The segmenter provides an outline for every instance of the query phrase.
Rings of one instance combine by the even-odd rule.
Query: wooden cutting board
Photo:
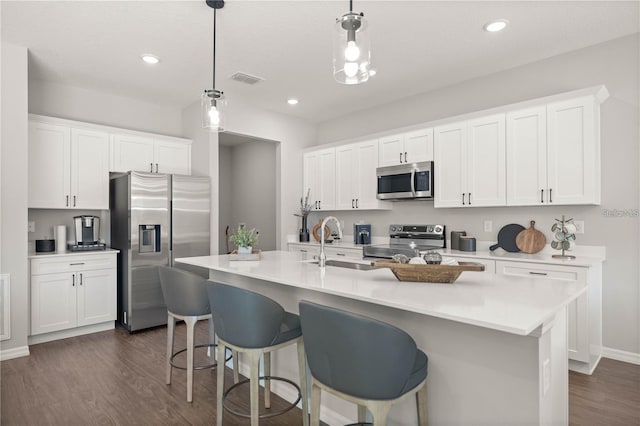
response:
[[[542,250],[546,243],[546,238],[543,233],[535,228],[535,221],[531,220],[530,223],[530,227],[522,231],[517,235],[516,240],[516,245],[522,252],[531,254],[536,253]]]

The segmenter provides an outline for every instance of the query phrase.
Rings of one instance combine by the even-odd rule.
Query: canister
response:
[[[460,250],[459,245],[460,237],[466,235],[466,231],[462,230],[452,230],[450,236],[451,234],[451,247],[449,247],[453,250]]]
[[[460,236],[459,241],[459,250],[462,251],[472,252],[476,251],[476,239],[475,237],[465,236]]]

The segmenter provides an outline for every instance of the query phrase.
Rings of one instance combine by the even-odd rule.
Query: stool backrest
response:
[[[400,396],[413,368],[417,351],[416,343],[407,333],[389,324],[367,317],[301,300],[299,305],[300,319],[308,364],[313,377],[329,387],[346,394],[365,399],[392,399]]]
[[[278,337],[285,312],[279,304],[267,297],[254,292],[227,285],[216,283],[209,281],[206,285],[217,335],[223,340],[231,344],[245,348],[261,348],[270,346]]]
[[[181,316],[199,316],[211,313],[205,285],[207,281],[198,275],[185,271],[165,266],[158,266],[158,273],[164,298],[168,311]]]

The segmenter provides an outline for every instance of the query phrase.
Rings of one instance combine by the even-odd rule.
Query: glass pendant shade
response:
[[[370,42],[367,23],[363,15],[350,12],[336,19],[333,47],[333,70],[336,81],[345,84],[359,84],[367,81],[369,77],[369,72],[371,65]]]
[[[226,99],[221,91],[214,90],[206,90],[201,97],[201,106],[202,112],[203,128],[209,129],[211,131],[222,132],[225,128],[225,117]]]

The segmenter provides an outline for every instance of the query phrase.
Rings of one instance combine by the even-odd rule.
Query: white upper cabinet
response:
[[[600,204],[600,158],[599,135],[599,115],[595,113],[596,105],[593,97],[583,97],[577,99],[554,103],[547,105],[547,159],[548,203],[561,205],[574,204]]]
[[[468,121],[449,124],[436,127],[434,152],[435,172],[435,188],[434,207],[472,207],[505,205],[505,114],[498,114]]]
[[[108,185],[109,177],[109,142],[107,133],[97,131],[73,128],[66,126],[30,121],[29,126],[29,208],[62,208],[109,209]]]
[[[191,171],[191,144],[186,140],[161,139],[152,135],[147,136],[139,136],[120,134],[113,134],[111,138],[111,171],[118,172],[126,172],[131,170],[147,172],[190,175]]]
[[[335,148],[326,148],[320,150],[308,152],[303,155],[303,183],[303,196],[310,190],[310,202],[312,203],[314,210],[335,210]]]
[[[389,203],[377,200],[377,185],[376,170],[378,163],[378,139],[336,147],[336,210],[369,209],[379,209],[390,208]]]
[[[600,204],[600,160],[598,106],[593,95],[549,104],[544,106],[514,112],[507,114],[507,180],[507,205],[541,205]]]
[[[413,163],[433,160],[433,128],[427,128],[421,130],[384,137],[379,140],[379,166],[388,166],[409,163]]]

